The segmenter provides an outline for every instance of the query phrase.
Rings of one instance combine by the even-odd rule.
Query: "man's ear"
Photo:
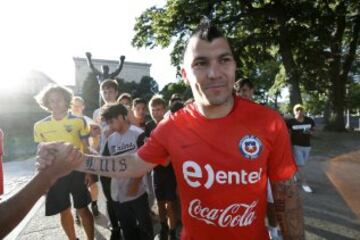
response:
[[[182,67],[180,71],[181,71],[181,75],[183,80],[185,84],[185,85],[189,86],[190,85],[189,80],[188,80],[186,71],[184,67]]]

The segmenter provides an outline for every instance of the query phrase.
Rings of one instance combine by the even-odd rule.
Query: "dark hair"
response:
[[[172,95],[169,101],[169,106],[173,104],[175,102],[183,102],[183,100],[181,96],[179,95],[181,94],[175,93],[173,94]]]
[[[103,81],[100,85],[100,89],[103,90],[106,88],[112,88],[116,91],[118,91],[118,84],[116,80],[112,79],[107,79]]]
[[[171,113],[175,113],[176,112],[184,107],[184,104],[181,102],[173,102],[175,103],[171,104],[170,109]]]
[[[224,34],[214,25],[213,25],[209,19],[205,18],[203,18],[200,22],[198,26],[193,33],[192,33],[190,38],[186,42],[182,57],[184,58],[186,50],[187,50],[188,46],[189,43],[192,38],[198,38],[205,41],[211,42],[215,39],[220,38],[225,38]]]
[[[196,37],[202,40],[204,40],[210,42],[217,38],[224,37],[223,33],[214,25],[213,25],[209,19],[205,18],[203,18],[198,26],[191,36],[192,37]]]
[[[122,93],[117,100],[118,102],[124,99],[126,99],[130,101],[131,102],[132,101],[132,97],[130,93]]]
[[[144,99],[140,98],[135,98],[133,101],[133,109],[136,105],[140,104],[144,104],[146,107],[146,101]]]
[[[240,89],[246,85],[251,89],[254,89],[254,84],[247,78],[242,78],[237,81],[236,82],[234,87],[236,92],[240,91]]]
[[[128,112],[127,108],[122,104],[120,103],[117,103],[113,104],[108,104],[102,107],[101,110],[101,118],[106,121],[111,119],[116,118],[120,115],[121,115],[125,118],[127,116]]]

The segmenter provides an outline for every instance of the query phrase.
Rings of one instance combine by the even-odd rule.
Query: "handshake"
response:
[[[72,144],[68,143],[60,142],[50,142],[46,143],[40,143],[37,150],[37,157],[36,166],[38,171],[46,173],[55,180],[70,173],[72,171],[80,167],[83,162],[84,156],[79,149],[75,148]]]

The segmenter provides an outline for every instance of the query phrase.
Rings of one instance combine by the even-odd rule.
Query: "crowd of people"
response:
[[[226,37],[214,25],[202,23],[189,39],[184,52],[184,65],[181,71],[183,79],[191,88],[194,98],[188,100],[175,93],[167,103],[160,95],[153,96],[148,103],[142,98],[134,98],[128,93],[119,94],[121,90],[115,80],[107,79],[101,82],[100,92],[104,105],[94,111],[92,119],[83,115],[86,102],[81,98],[73,96],[70,90],[58,85],[48,86],[35,97],[40,106],[51,114],[34,125],[34,140],[39,143],[38,162],[39,175],[52,171],[55,165],[70,165],[63,172],[54,174],[53,181],[42,189],[46,194],[46,216],[59,215],[62,227],[69,240],[77,239],[74,223],[81,223],[88,239],[94,239],[94,217],[99,216],[98,199],[98,185],[99,181],[106,200],[106,210],[112,239],[137,240],[154,239],[152,216],[158,214],[161,226],[158,238],[162,240],[177,239],[176,228],[182,226],[181,239],[282,239],[304,239],[304,228],[302,206],[298,191],[298,181],[306,192],[312,191],[305,180],[303,168],[310,151],[310,138],[315,123],[304,115],[304,108],[301,104],[294,107],[295,118],[285,122],[276,111],[252,101],[254,86],[250,80],[242,79],[235,83],[236,64]],[[71,210],[70,196],[72,196],[75,212]],[[152,207],[157,204],[158,213],[153,213]],[[264,222],[267,217],[268,229]]]
[[[100,84],[100,91],[101,97],[105,104],[100,108],[95,110],[92,118],[84,116],[85,102],[80,96],[72,96],[71,90],[57,85],[51,85],[42,90],[36,98],[40,106],[50,113],[51,115],[37,122],[34,127],[34,138],[36,143],[56,141],[70,142],[79,148],[84,153],[90,153],[110,156],[136,152],[144,143],[156,126],[164,117],[168,108],[167,104],[161,96],[154,95],[149,104],[150,117],[147,113],[147,104],[145,100],[140,98],[133,99],[129,93],[124,93],[119,96],[119,87],[117,81],[112,79],[107,79]],[[176,191],[176,180],[171,165],[164,167],[158,166],[154,171],[137,178],[121,179],[100,176],[101,187],[106,200],[107,215],[110,221],[111,239],[121,239],[121,232],[125,239],[153,239],[153,225],[151,215],[155,197],[158,205],[161,228],[158,239],[176,239],[176,233],[177,219],[181,218],[176,216],[176,202],[178,198]],[[97,200],[98,196],[98,176],[75,171],[60,179],[51,187],[46,196],[46,216],[59,214],[64,231],[69,239],[76,239],[73,218],[70,205],[70,195],[74,198],[75,218],[75,223],[83,225],[88,239],[94,239],[94,222],[87,207],[91,202],[91,212],[95,218],[99,215]],[[169,110],[172,114],[184,106],[181,97],[175,94],[169,101]]]

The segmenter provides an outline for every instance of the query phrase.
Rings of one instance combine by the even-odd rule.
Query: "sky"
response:
[[[131,41],[135,33],[133,29],[136,17],[140,16],[144,10],[154,5],[163,6],[166,1],[154,0],[133,0],[129,1],[111,0],[30,0],[9,0],[0,2],[0,62],[2,78],[1,83],[1,89],[10,89],[13,85],[21,86],[21,76],[25,75],[31,70],[41,71],[60,84],[71,85],[75,83],[75,71],[72,57],[85,57],[85,52],[90,51],[94,58],[119,60],[120,55],[126,55],[126,61],[148,63],[152,64],[150,75],[159,83],[161,89],[167,83],[176,81],[175,75],[176,71],[174,67],[170,65],[170,55],[171,49],[136,49],[131,46]]]

